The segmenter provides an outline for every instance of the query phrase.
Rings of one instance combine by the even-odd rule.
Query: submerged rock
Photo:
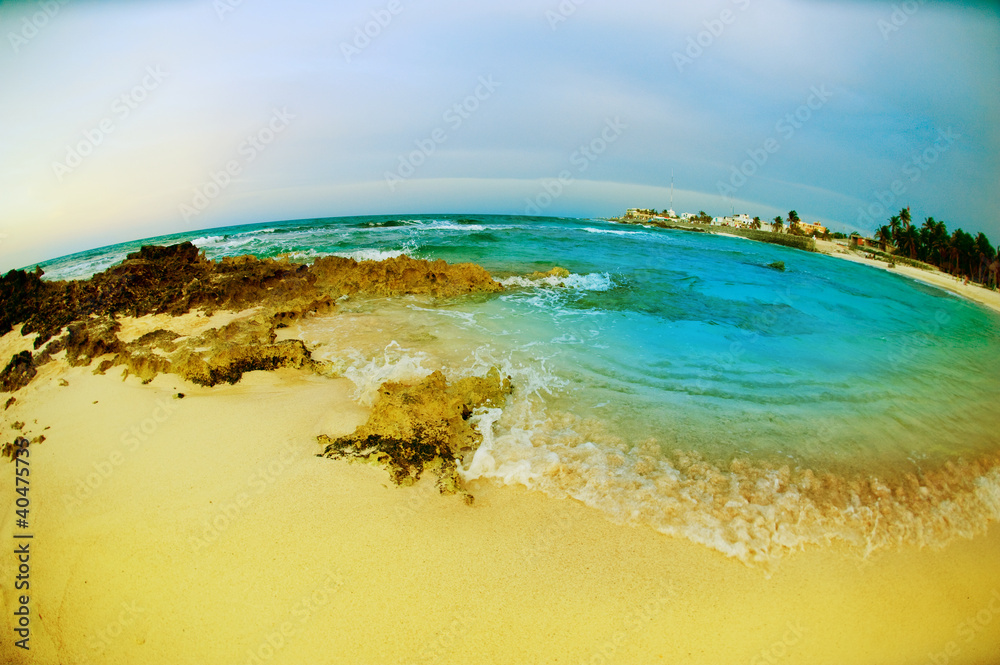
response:
[[[528,279],[534,280],[543,279],[551,277],[562,279],[568,278],[571,273],[567,269],[556,266],[547,272],[534,272],[528,275]]]
[[[411,385],[389,381],[382,385],[368,421],[349,435],[333,440],[324,434],[318,437],[320,444],[325,446],[322,456],[333,458],[363,459],[384,464],[397,485],[414,483],[428,467],[434,469],[438,476],[437,485],[442,493],[462,492],[456,466],[463,454],[474,450],[482,442],[482,435],[469,420],[475,409],[482,407],[502,407],[512,390],[510,377],[502,378],[498,369],[494,368],[484,377],[466,377],[449,385],[444,375],[438,370],[419,383]]]

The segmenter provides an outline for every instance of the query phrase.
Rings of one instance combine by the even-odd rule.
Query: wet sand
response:
[[[145,385],[114,373],[96,377],[89,367],[62,370],[50,362],[3,415],[6,430],[15,419],[47,440],[31,446],[31,652],[13,648],[8,634],[0,645],[0,660],[18,663],[391,663],[478,662],[651,663],[991,663],[1000,643],[1000,528],[972,541],[959,540],[942,550],[903,548],[861,560],[838,546],[817,547],[783,558],[774,570],[752,567],[685,540],[611,523],[601,514],[580,504],[508,487],[474,484],[475,505],[436,492],[429,478],[410,488],[393,487],[384,469],[317,457],[316,434],[347,434],[369,413],[349,399],[353,384],[296,370],[248,373],[238,385],[202,388],[166,374]],[[0,564],[5,615],[13,613],[14,558],[7,547]],[[0,536],[13,543],[13,483],[3,480]],[[13,464],[3,461],[4,473],[13,478]]]

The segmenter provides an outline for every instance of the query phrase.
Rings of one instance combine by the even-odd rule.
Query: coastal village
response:
[[[757,217],[752,218],[745,213],[722,217],[711,217],[701,210],[698,214],[688,213],[677,214],[671,209],[658,213],[654,210],[649,209],[629,208],[623,217],[612,220],[625,223],[636,223],[677,222],[689,224],[699,224],[717,227],[727,227],[735,229],[760,230],[775,233],[792,233],[803,236],[824,238],[833,237],[848,237],[843,234],[830,234],[827,228],[818,222],[810,223],[801,221],[794,210],[790,212],[790,222],[787,226],[780,216],[771,221],[764,221]]]
[[[672,209],[661,210],[629,208],[623,216],[608,219],[612,222],[736,236],[826,254],[883,268],[894,269],[911,277],[949,290],[1000,311],[1000,246],[994,247],[982,232],[974,236],[959,228],[949,232],[944,222],[929,217],[920,225],[914,224],[908,207],[887,219],[888,223],[878,228],[874,238],[864,237],[857,233],[831,232],[819,222],[804,223],[793,209],[784,220],[779,216],[768,222],[744,213],[715,218],[704,212],[676,214]]]

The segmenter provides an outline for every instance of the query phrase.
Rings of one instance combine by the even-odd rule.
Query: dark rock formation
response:
[[[245,371],[311,366],[309,351],[298,341],[275,342],[275,330],[304,316],[331,312],[339,296],[360,294],[375,296],[418,294],[446,297],[475,292],[496,292],[504,289],[482,267],[472,264],[452,265],[400,257],[379,262],[362,262],[336,257],[321,258],[311,265],[247,256],[211,261],[204,258],[193,244],[187,242],[167,247],[147,246],[129,255],[122,263],[84,281],[43,282],[42,271],[11,271],[0,279],[0,336],[20,325],[22,334],[39,333],[33,347],[45,349],[34,357],[20,353],[4,372],[0,390],[13,391],[25,386],[39,366],[64,349],[70,365],[85,366],[101,356],[114,355],[114,359],[102,361],[96,372],[102,373],[118,365],[147,382],[160,372],[173,372],[200,384],[236,383]],[[211,330],[196,339],[178,342],[176,334],[157,330],[127,345],[119,339],[116,317],[155,314],[180,315],[197,308],[209,314],[221,310],[237,311],[259,306],[264,314],[249,321],[237,321],[218,330]]]
[[[333,440],[324,434],[318,437],[320,444],[326,446],[321,456],[376,461],[386,466],[395,484],[410,484],[418,480],[426,468],[433,468],[438,476],[438,487],[442,493],[454,493],[462,490],[457,473],[457,464],[462,455],[475,449],[482,442],[482,436],[468,420],[475,409],[482,406],[501,407],[512,390],[510,378],[502,378],[498,370],[494,368],[484,377],[468,377],[449,385],[440,370],[414,385],[391,382],[383,384],[368,421],[350,435]]]
[[[0,374],[0,391],[11,392],[18,390],[28,384],[37,373],[31,352],[26,350],[14,355],[6,367]]]
[[[324,257],[309,265],[245,256],[212,261],[205,259],[190,242],[167,247],[147,246],[130,255],[121,263],[84,281],[45,282],[41,270],[29,272],[12,270],[0,279],[0,336],[22,323],[22,334],[40,333],[34,348],[39,348],[70,323],[94,316],[139,316],[162,313],[181,315],[194,308],[212,312],[220,310],[239,310],[258,305],[277,309],[294,303],[296,311],[329,309],[339,295],[365,294],[379,296],[406,294],[426,294],[445,297],[474,292],[497,292],[503,289],[482,267],[472,264],[449,265],[443,261],[421,261],[404,256],[379,262],[361,262],[339,257]]]

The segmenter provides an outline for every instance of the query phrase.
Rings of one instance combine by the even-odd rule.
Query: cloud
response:
[[[98,244],[220,224],[356,213],[443,211],[519,212],[540,181],[569,168],[578,185],[550,207],[559,214],[611,214],[610,205],[667,207],[667,200],[625,200],[665,193],[672,170],[679,188],[692,193],[689,206],[721,214],[737,204],[751,214],[791,210],[849,229],[863,210],[948,128],[963,136],[908,185],[901,205],[1000,240],[1000,135],[993,118],[1000,116],[1000,20],[995,9],[984,3],[922,3],[902,21],[889,2],[761,0],[608,3],[399,1],[401,9],[387,18],[388,0],[342,7],[319,2],[240,3],[220,16],[208,1],[127,3],[74,0],[16,45],[11,42],[39,12],[37,3],[0,3],[0,86],[15,93],[1,98],[0,230],[9,236],[0,247],[3,270]],[[781,145],[729,201],[717,187],[772,137]],[[569,160],[617,117],[628,129],[581,173]],[[397,193],[385,185],[385,176],[438,131],[445,135]],[[180,211],[232,160],[241,167],[203,212],[186,220]],[[264,127],[276,108],[296,116],[289,126],[250,161],[240,148]],[[108,118],[114,128],[62,179],[54,169]],[[778,124],[807,104],[815,86],[826,86],[833,95],[788,137]],[[114,104],[141,84],[150,66],[170,74],[123,115]],[[483,76],[499,83],[493,93],[472,103]],[[692,60],[679,68],[676,53]]]

